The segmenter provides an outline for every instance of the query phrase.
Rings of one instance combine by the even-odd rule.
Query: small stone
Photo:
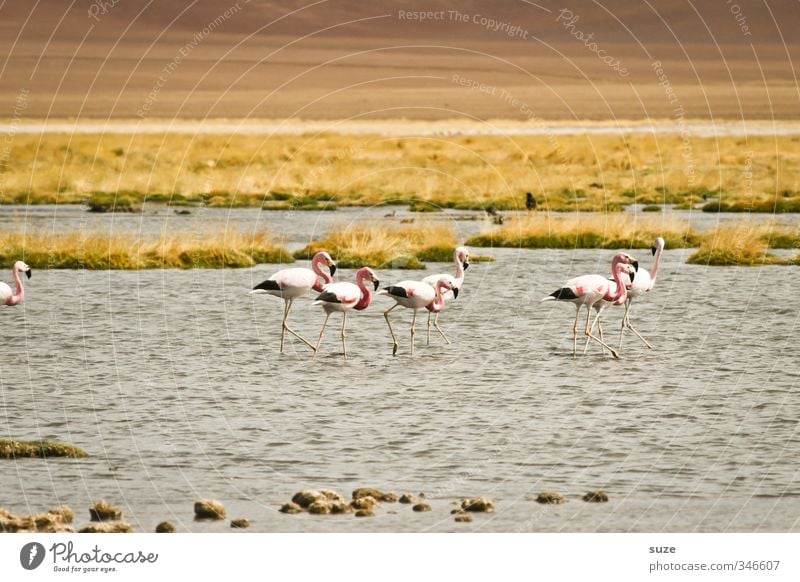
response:
[[[303,508],[295,502],[291,502],[285,504],[280,507],[279,511],[283,513],[290,514],[295,514],[303,512]]]
[[[403,504],[408,504],[417,503],[417,498],[413,495],[409,493],[405,493],[399,497],[399,502]]]
[[[78,530],[78,533],[132,533],[133,529],[131,525],[123,522],[116,522],[114,523],[98,523],[90,524]]]
[[[363,488],[358,488],[352,492],[352,496],[353,500],[365,497],[373,497],[376,501],[391,502],[396,502],[398,498],[397,494],[392,492],[383,492],[374,488],[365,487]]]
[[[47,513],[61,516],[62,522],[68,524],[73,522],[74,517],[74,513],[72,509],[67,506],[61,506],[48,510]]]
[[[121,520],[123,515],[121,510],[111,505],[104,501],[99,501],[89,509],[91,521]]]
[[[220,520],[226,518],[226,511],[223,505],[219,502],[215,500],[201,500],[195,502],[194,507],[195,519],[201,520],[206,519]]]
[[[316,501],[320,500],[323,496],[321,492],[314,490],[304,490],[295,494],[292,499],[292,502],[303,508],[307,508]]]
[[[245,529],[250,527],[250,521],[245,518],[237,518],[232,520],[230,524],[231,528]]]
[[[466,499],[462,501],[461,508],[467,511],[474,512],[494,512],[494,506],[493,501],[483,497],[478,498]]]
[[[328,501],[334,502],[338,502],[347,503],[344,497],[338,493],[334,491],[325,489],[320,489],[319,493],[322,498]]]
[[[355,516],[358,517],[373,517],[374,513],[369,509],[360,509],[355,512]]]
[[[567,502],[566,498],[561,494],[557,492],[548,491],[544,491],[537,496],[536,501],[541,504],[562,504]]]
[[[330,503],[330,514],[339,514],[346,513],[353,510],[350,506],[342,501],[334,501]]]
[[[419,503],[415,505],[414,505],[412,509],[416,512],[424,512],[431,511],[432,509],[430,505],[426,503]]]
[[[454,521],[457,522],[461,523],[472,522],[474,518],[470,515],[465,513],[466,514],[460,514],[455,516]]]
[[[331,513],[331,506],[330,502],[319,500],[311,504],[308,508],[308,513],[316,515],[323,515]]]
[[[350,507],[355,510],[367,509],[370,510],[376,506],[380,504],[374,497],[370,496],[357,498],[350,502]]]
[[[450,511],[451,515],[466,515],[467,511],[465,509],[458,507],[460,508],[455,508]]]
[[[598,502],[596,503],[604,502],[608,502],[609,498],[608,494],[602,490],[593,491],[586,493],[583,497],[584,502]]]
[[[168,521],[165,521],[160,523],[156,526],[155,533],[175,533],[176,529],[175,525]]]

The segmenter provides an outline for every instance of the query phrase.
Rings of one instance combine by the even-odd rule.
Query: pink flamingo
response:
[[[18,261],[13,264],[12,270],[13,278],[16,285],[16,292],[12,291],[11,287],[4,282],[0,282],[0,303],[9,306],[14,306],[20,304],[24,299],[25,294],[23,285],[20,276],[21,271],[25,273],[27,278],[31,279],[31,269],[27,264],[22,261]]]
[[[399,305],[413,310],[413,315],[411,327],[411,355],[414,355],[414,340],[417,311],[422,308],[427,308],[435,314],[444,308],[445,300],[441,291],[446,290],[452,291],[455,299],[458,295],[458,288],[451,283],[447,275],[440,278],[434,287],[422,281],[403,281],[380,291],[378,294],[386,294],[397,303],[387,310],[384,315],[393,340],[393,355],[397,355],[398,343],[389,319],[389,313]]]
[[[577,344],[577,325],[581,307],[585,305],[587,309],[587,317],[585,331],[586,337],[595,341],[609,350],[614,358],[619,359],[619,355],[615,350],[593,335],[590,326],[591,309],[594,304],[606,298],[606,300],[623,302],[627,297],[627,290],[622,280],[623,264],[633,265],[634,269],[638,270],[638,262],[625,252],[619,252],[612,261],[612,271],[617,288],[614,294],[610,293],[610,281],[601,275],[586,275],[577,277],[570,280],[561,288],[541,300],[544,301],[554,300],[573,302],[576,306],[576,315],[573,327],[573,358],[576,358]]]
[[[313,258],[311,264],[312,268],[289,268],[278,271],[254,288],[250,293],[257,294],[268,294],[282,298],[284,302],[284,312],[282,324],[280,351],[283,354],[285,333],[287,331],[302,341],[314,351],[314,345],[289,327],[287,321],[292,304],[295,299],[306,294],[311,290],[321,292],[325,286],[333,282],[333,276],[336,270],[336,264],[327,252],[318,252]],[[321,269],[323,264],[328,266],[330,274],[326,273]]]
[[[602,314],[608,307],[616,305],[621,305],[626,299],[619,299],[613,302],[612,297],[616,295],[617,288],[617,284],[612,277],[609,281],[609,289],[608,294],[592,306],[597,314],[590,328],[592,331],[597,323],[601,342],[604,341],[604,335],[600,318]],[[635,280],[636,269],[632,265],[624,264],[620,266],[623,283],[627,282],[626,288],[629,292],[630,286],[630,282]],[[590,340],[591,339],[587,338],[583,353],[586,354]],[[605,353],[605,348],[601,347],[602,352]]]
[[[633,299],[640,297],[651,291],[654,287],[658,273],[661,255],[665,247],[665,242],[662,237],[658,237],[651,248],[654,259],[651,273],[644,269],[639,269],[636,274],[635,278],[631,278],[631,281],[628,287],[628,297],[625,303],[625,311],[622,322],[620,333],[619,347],[621,347],[625,328],[630,329],[645,344],[647,348],[652,349],[651,344],[631,325],[629,317],[630,305]]]
[[[424,278],[423,282],[433,287],[442,278],[447,278],[455,288],[460,288],[463,284],[465,274],[465,270],[469,267],[469,252],[467,248],[462,246],[455,249],[454,254],[454,260],[456,271],[455,276],[444,274],[435,274]],[[447,344],[451,343],[438,324],[439,315],[441,310],[434,311],[429,308],[429,312],[427,323],[427,344],[430,345],[430,335],[433,316],[433,326],[443,338]],[[443,298],[449,300],[454,298],[454,294],[450,290],[443,292]]]
[[[368,279],[374,286],[374,291],[378,290],[379,280],[373,270],[367,267],[363,267],[356,274],[356,284],[345,282],[334,283],[327,285],[322,293],[314,300],[314,305],[321,305],[327,314],[321,330],[317,344],[314,350],[314,358],[318,352],[324,336],[324,332],[330,316],[334,312],[343,312],[341,335],[344,359],[347,360],[346,337],[347,314],[351,310],[364,310],[371,304],[373,297],[373,291],[363,283]]]

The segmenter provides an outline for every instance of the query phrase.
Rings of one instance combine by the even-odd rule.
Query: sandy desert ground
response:
[[[511,1],[487,9],[486,2],[446,0],[362,3],[348,0],[310,3],[237,0],[157,3],[77,0],[68,6],[55,0],[34,3],[3,2],[0,11],[0,117],[190,118],[249,117],[273,118],[446,119],[458,117],[529,119],[615,119],[668,118],[797,119],[800,114],[797,74],[793,62],[800,50],[795,34],[800,18],[797,2],[668,2],[632,3],[621,0],[571,3]]]

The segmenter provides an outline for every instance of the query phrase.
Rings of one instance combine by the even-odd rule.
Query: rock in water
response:
[[[90,524],[78,530],[78,533],[132,533],[133,529],[131,525],[123,522],[105,523],[96,523]]]
[[[587,502],[598,502],[596,503],[604,502],[608,502],[609,498],[608,494],[604,490],[599,490],[586,493],[583,497],[583,500]]]
[[[215,500],[200,500],[195,502],[194,507],[195,519],[209,519],[218,520],[226,518],[226,511],[223,505],[219,502]]]
[[[467,499],[463,500],[461,505],[462,509],[472,512],[494,512],[494,505],[492,501],[484,497],[479,497],[477,498]]]
[[[176,533],[176,527],[169,521],[159,523],[156,527],[155,532],[158,533]]]
[[[122,519],[123,515],[122,511],[118,508],[104,501],[99,501],[93,506],[89,508],[90,516],[90,521],[103,521],[118,520]]]
[[[457,522],[461,523],[468,522],[472,522],[473,520],[472,516],[468,514],[464,513],[465,514],[459,514],[455,516],[454,521]]]
[[[373,517],[374,513],[369,509],[359,509],[359,510],[355,512],[355,516],[358,517]]]
[[[557,492],[548,491],[544,491],[537,496],[536,501],[541,504],[562,504],[567,502],[566,498],[561,494]]]
[[[427,512],[432,510],[431,506],[426,503],[422,502],[413,506],[413,511],[418,512]]]
[[[235,528],[244,529],[249,528],[251,524],[249,520],[245,518],[238,518],[232,520],[230,524],[231,528]]]
[[[405,493],[400,496],[399,501],[400,503],[405,504],[413,504],[417,503],[417,498],[413,495],[409,493]]]
[[[295,502],[291,502],[285,504],[280,507],[279,511],[283,513],[290,514],[295,514],[303,512],[303,508]]]

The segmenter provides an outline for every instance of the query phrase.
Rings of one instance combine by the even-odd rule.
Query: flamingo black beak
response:
[[[27,278],[30,279],[32,275],[31,269],[28,269],[25,273]]]
[[[636,271],[634,269],[634,271],[629,273],[629,278],[631,283],[633,283],[635,276]]]
[[[638,261],[634,260],[631,263],[635,270],[636,271],[638,271],[639,265]]]
[[[334,276],[335,273],[337,268],[336,264],[334,263],[329,266],[330,274],[332,276]]]
[[[459,292],[459,288],[457,287],[453,287],[452,291],[455,299],[458,297]]]
[[[375,291],[377,291],[379,287],[380,282],[378,279],[374,279],[376,280],[373,280],[374,288]]]
[[[465,261],[465,262],[462,263],[462,266],[464,270],[467,270],[470,265],[469,263]]]
[[[651,246],[651,251],[652,255],[655,255],[657,251],[657,249],[655,245]]]

